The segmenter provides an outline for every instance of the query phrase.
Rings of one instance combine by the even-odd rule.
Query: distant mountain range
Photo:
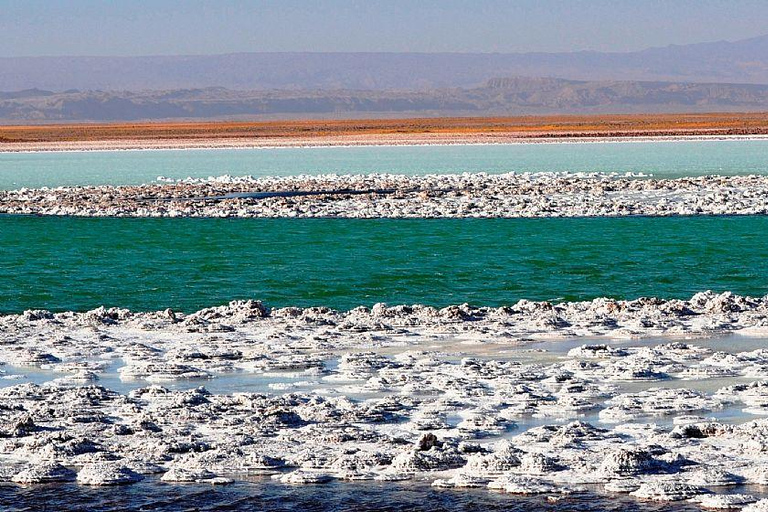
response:
[[[158,90],[221,87],[237,90],[299,89],[412,90],[479,86],[493,76],[541,76],[593,81],[600,80],[698,82],[768,84],[768,35],[734,42],[718,42],[665,47],[625,53],[582,52],[562,53],[471,54],[455,53],[248,53],[204,56],[104,57],[44,57],[0,58],[0,90],[11,91],[36,88],[60,92],[71,89],[86,90]]]
[[[58,121],[121,121],[167,119],[203,119],[293,117],[352,117],[543,114],[550,113],[710,112],[719,111],[768,111],[768,85],[744,84],[624,81],[584,81],[544,78],[511,77],[491,79],[479,87],[432,89],[419,91],[323,90],[301,90],[237,91],[221,88],[212,88],[138,92],[72,91],[58,93],[36,89],[0,94],[0,118],[3,122]]]

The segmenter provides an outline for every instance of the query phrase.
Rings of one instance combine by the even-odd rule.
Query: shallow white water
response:
[[[507,172],[635,172],[666,178],[712,174],[726,175],[766,173],[765,159],[768,154],[768,140],[704,140],[691,141],[637,141],[581,143],[431,146],[351,147],[140,151],[41,153],[0,153],[0,190],[6,189],[88,185],[128,185],[154,182],[160,176],[176,179],[197,178],[227,174],[235,176],[281,176],[307,174],[399,173],[409,175],[474,172],[502,173]]]

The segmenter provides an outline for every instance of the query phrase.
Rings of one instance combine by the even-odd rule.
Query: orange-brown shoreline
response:
[[[0,126],[0,151],[32,151],[110,149],[163,149],[209,147],[260,147],[350,145],[454,144],[508,143],[526,141],[578,140],[641,138],[688,138],[720,136],[768,136],[768,113],[712,113],[708,114],[652,114],[495,117],[491,118],[439,118],[241,122],[158,122],[103,124],[11,125]]]

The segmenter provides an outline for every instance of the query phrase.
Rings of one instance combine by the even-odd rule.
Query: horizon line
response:
[[[132,55],[117,55],[113,54],[93,55],[75,55],[71,54],[63,55],[30,55],[0,56],[0,59],[46,59],[61,58],[104,59],[172,58],[211,57],[241,55],[383,55],[561,55],[584,54],[608,54],[623,55],[661,49],[678,48],[701,45],[741,43],[758,39],[768,38],[768,33],[741,39],[731,40],[702,41],[683,44],[670,44],[663,46],[651,46],[636,50],[621,51],[599,50],[589,50],[585,49],[568,51],[430,51],[321,51],[301,50],[279,51],[235,51],[215,53],[167,53]]]

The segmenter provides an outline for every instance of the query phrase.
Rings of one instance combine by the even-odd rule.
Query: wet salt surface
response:
[[[740,507],[767,496],[759,486],[768,484],[768,351],[763,348],[766,299],[704,293],[685,301],[597,301],[554,305],[523,301],[507,309],[377,307],[338,312],[322,308],[268,310],[259,303],[240,302],[187,315],[172,312],[142,313],[100,309],[85,313],[30,312],[0,318],[0,359],[4,376],[0,390],[0,480],[22,485],[61,482],[67,489],[122,484],[159,487],[181,483],[242,486],[254,478],[270,478],[257,485],[317,488],[340,486],[355,494],[356,485],[401,488],[394,482],[417,482],[425,496],[456,496],[453,507],[460,509],[466,492],[531,496],[521,507],[547,499],[564,500],[577,508],[627,494],[640,508],[648,500],[711,508]],[[581,499],[585,492],[597,493],[599,500]]]
[[[254,393],[281,394],[285,392],[305,392],[328,396],[345,396],[358,400],[374,399],[392,395],[397,391],[376,391],[363,388],[366,380],[340,375],[338,368],[341,358],[334,355],[322,361],[324,375],[305,375],[301,372],[257,372],[237,370],[212,376],[208,379],[171,380],[162,383],[163,387],[176,391],[188,391],[204,386],[207,391],[217,394],[238,393]],[[518,362],[530,365],[553,365],[569,360],[568,351],[590,344],[606,344],[606,339],[574,339],[538,342],[520,347],[502,348],[471,344],[456,340],[446,339],[435,345],[427,340],[422,348],[418,341],[407,349],[423,348],[431,352],[446,365],[459,368],[465,356],[482,361]],[[620,381],[613,383],[615,393],[638,393],[650,388],[689,389],[712,394],[722,387],[750,383],[754,378],[733,376],[690,380],[672,377],[661,380]],[[732,354],[762,349],[768,345],[768,338],[732,335],[710,338],[694,338],[681,341],[689,345]],[[26,382],[42,385],[55,386],[58,379],[67,376],[59,371],[31,366],[22,367],[5,364],[1,367],[0,388],[11,386]],[[127,366],[124,360],[112,360],[98,376],[98,385],[123,394],[145,387],[148,382],[143,379],[121,379],[120,369]],[[711,412],[707,417],[726,423],[739,423],[755,417],[751,414],[743,411],[744,404],[734,404]],[[522,417],[517,420],[514,428],[505,433],[505,437],[514,436],[527,429],[555,422],[565,422],[572,418],[566,414],[561,420],[555,416],[543,418]],[[662,337],[636,340],[610,340],[608,347],[633,351],[643,348],[653,348],[671,341]],[[601,420],[598,409],[577,415],[581,420],[596,424],[613,422]],[[370,351],[393,359],[403,352],[402,348],[384,347]],[[655,417],[639,415],[639,419],[653,420],[656,424],[671,426],[674,420],[672,416]],[[448,416],[447,422],[454,427],[461,421],[461,416]],[[83,386],[89,383],[74,382],[69,385]],[[595,400],[601,405],[605,400]]]

